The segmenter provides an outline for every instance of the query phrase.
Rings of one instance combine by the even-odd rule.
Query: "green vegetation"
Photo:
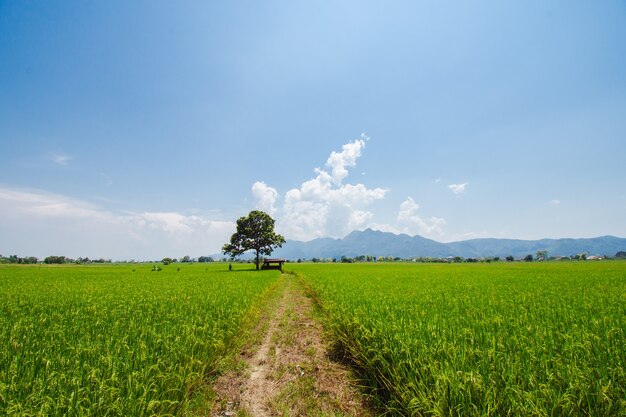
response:
[[[244,318],[278,277],[278,272],[228,271],[225,265],[207,264],[163,267],[159,272],[152,272],[152,265],[54,266],[0,266],[0,415],[78,416],[119,415],[137,416],[170,414],[183,415],[190,413],[198,400],[206,391],[206,383],[219,361],[239,335]]]
[[[626,263],[619,261],[597,262],[518,262],[430,264],[404,263],[378,263],[290,264],[318,303],[326,325],[337,346],[337,352],[353,363],[383,413],[418,416],[549,416],[572,415],[607,416],[626,415]],[[207,388],[225,356],[230,356],[243,335],[242,326],[267,299],[267,293],[279,283],[277,270],[260,273],[239,265],[231,272],[219,263],[182,263],[174,265],[0,265],[0,415],[184,415],[205,414]]]
[[[404,264],[291,264],[318,300],[339,350],[355,365],[384,411],[392,414],[420,416],[549,416],[571,415],[608,416],[626,415],[626,262],[588,263]]]
[[[282,235],[275,233],[274,228],[275,220],[265,212],[258,210],[254,210],[244,217],[240,217],[237,221],[237,230],[231,237],[229,243],[223,245],[222,252],[226,255],[230,255],[231,260],[241,255],[250,250],[255,251],[255,261],[256,269],[259,270],[260,258],[263,255],[270,255],[276,247],[281,247],[286,242]]]

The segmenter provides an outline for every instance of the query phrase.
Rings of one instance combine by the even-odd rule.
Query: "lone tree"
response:
[[[238,256],[249,250],[255,250],[256,254],[255,262],[257,271],[259,269],[260,255],[270,255],[275,247],[281,247],[286,242],[283,236],[274,232],[274,219],[264,212],[258,210],[254,210],[249,213],[247,217],[242,217],[237,220],[237,231],[231,236],[230,243],[225,244],[222,249],[223,254],[228,255],[233,259]]]

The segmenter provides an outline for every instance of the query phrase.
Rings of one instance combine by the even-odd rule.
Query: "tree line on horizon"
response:
[[[530,254],[520,258],[516,258],[510,255],[503,258],[497,257],[476,258],[472,257],[465,258],[458,256],[445,258],[429,257],[413,257],[405,258],[389,256],[382,256],[362,255],[351,257],[346,256],[325,258],[312,257],[308,258],[286,259],[287,262],[299,263],[303,262],[324,263],[403,262],[438,263],[452,263],[497,262],[504,261],[508,262],[521,261],[527,262],[540,261],[594,260],[599,259],[626,259],[626,251],[619,251],[613,256],[591,257],[585,253],[562,257],[552,257],[545,251],[537,251],[534,256]],[[21,257],[17,255],[4,256],[0,254],[0,264],[96,264],[113,263],[111,259],[98,258],[94,259],[83,257],[74,258],[63,256],[49,256],[41,260],[33,256]],[[155,261],[144,261],[148,263],[160,262],[166,265],[176,263],[199,263],[228,262],[229,259],[225,257],[217,259],[211,256],[201,256],[195,259],[187,255],[180,258],[168,257]],[[230,262],[243,263],[256,263],[257,259],[242,259],[230,258]],[[132,261],[116,261],[115,263],[137,263]]]
[[[112,259],[97,258],[99,259],[91,259],[87,257],[79,257],[75,259],[69,257],[56,255],[48,256],[41,260],[34,256],[20,257],[17,255],[4,256],[0,254],[0,264],[36,264],[40,263],[47,264],[67,264],[74,263],[78,264],[89,263],[112,263]]]
[[[585,253],[568,256],[550,257],[546,251],[537,251],[535,255],[531,254],[517,258],[511,255],[502,258],[498,256],[478,258],[474,257],[469,257],[465,258],[460,256],[448,257],[410,257],[406,258],[389,256],[381,256],[361,255],[353,257],[342,256],[338,257],[321,258],[315,257],[309,259],[305,258],[300,258],[291,262],[336,263],[348,263],[389,262],[410,262],[433,263],[463,263],[486,262],[486,263],[503,261],[510,262],[557,261],[577,260],[578,261],[602,259],[626,259],[626,251],[619,251],[613,256],[606,255],[599,257],[593,256],[589,256]]]
[[[111,259],[100,258],[94,259],[87,257],[70,258],[72,257],[54,255],[48,256],[41,260],[37,257],[33,256],[21,257],[17,255],[4,256],[0,254],[0,264],[36,264],[40,263],[47,264],[93,264],[114,263]],[[210,256],[201,256],[197,258],[192,258],[187,255],[179,259],[167,257],[157,261],[144,261],[148,263],[161,262],[166,265],[172,263],[181,262],[179,263],[196,262],[200,263],[207,262],[215,262],[214,258]],[[115,263],[135,263],[136,261],[133,260],[125,261],[115,261]],[[225,261],[228,259],[224,258],[220,261]]]

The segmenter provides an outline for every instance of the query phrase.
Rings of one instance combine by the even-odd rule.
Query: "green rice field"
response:
[[[202,265],[168,266],[159,272],[151,271],[152,265],[76,266],[0,266],[0,415],[49,416],[105,416],[187,415],[193,408],[193,401],[220,358],[240,331],[242,321],[253,305],[261,300],[264,293],[279,276],[278,272],[228,271],[225,265]]]
[[[626,262],[590,263],[566,263],[424,264],[378,264],[300,265],[292,267],[310,288],[326,316],[326,323],[340,351],[356,367],[384,411],[395,415],[430,416],[625,416],[626,410]]]
[[[609,261],[601,262],[554,262],[470,264],[367,263],[347,264],[286,264],[296,274],[290,278],[305,286],[320,308],[320,315],[339,356],[353,366],[376,406],[378,414],[416,416],[626,416],[626,262]],[[264,304],[280,274],[276,271],[254,271],[252,265],[237,265],[232,273],[224,264],[173,264],[153,273],[151,264],[111,265],[18,266],[0,265],[0,416],[96,416],[203,415],[197,409],[223,357],[232,355],[244,325]]]

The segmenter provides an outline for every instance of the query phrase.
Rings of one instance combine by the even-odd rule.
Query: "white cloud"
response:
[[[423,219],[418,213],[419,205],[409,196],[405,201],[401,203],[397,217],[397,221],[403,228],[403,232],[410,234],[433,235],[437,235],[439,236],[443,234],[443,229],[446,224],[445,218],[431,217],[427,219]]]
[[[341,237],[353,230],[369,226],[374,214],[365,208],[374,202],[384,198],[388,190],[381,188],[370,189],[363,184],[343,184],[344,179],[349,175],[348,168],[356,166],[356,161],[361,155],[367,137],[362,134],[361,138],[344,145],[341,152],[333,151],[327,161],[327,169],[315,168],[315,177],[302,183],[300,187],[289,190],[285,193],[282,207],[278,210],[277,229],[289,239],[308,240],[319,237]],[[277,201],[278,195],[277,190],[257,181],[253,186],[253,192],[260,204],[264,196],[266,203]]]
[[[173,212],[145,212],[140,214],[129,215],[124,219],[139,226],[145,226],[153,229],[160,230],[172,235],[181,234],[189,234],[194,232],[193,226],[198,223],[195,216],[185,216],[181,214]]]
[[[68,165],[70,161],[74,159],[74,157],[68,155],[63,153],[53,153],[49,155],[49,159],[54,162],[58,164],[63,166]]]
[[[464,183],[460,184],[452,184],[448,185],[448,187],[454,194],[458,196],[464,193],[467,185],[469,184],[467,183]]]
[[[173,212],[115,212],[81,200],[38,190],[19,190],[0,186],[0,229],[7,232],[0,234],[0,253],[16,253],[23,256],[44,256],[58,254],[74,257],[83,256],[119,259],[159,259],[166,256],[180,257],[184,255],[197,256],[217,253],[235,229],[234,222],[215,220],[203,216],[189,215]]]
[[[273,216],[275,215],[277,210],[275,206],[276,201],[279,195],[276,189],[267,185],[263,182],[258,181],[253,184],[252,188],[252,192],[257,202],[257,208],[264,211]]]
[[[344,145],[341,152],[337,152],[333,151],[325,164],[330,168],[332,179],[335,184],[340,185],[345,177],[348,175],[347,167],[354,167],[356,164],[356,159],[361,156],[361,150],[365,147],[365,142],[363,139],[359,139]]]
[[[557,199],[554,199],[549,202],[550,205],[558,205],[562,202],[561,201]]]
[[[457,234],[454,235],[449,238],[448,241],[459,241],[475,239],[493,237],[493,234],[486,230],[481,230],[483,231],[475,232],[468,232]]]
[[[30,217],[45,218],[61,217],[62,218],[90,218],[103,220],[107,217],[93,205],[79,200],[41,191],[32,191],[6,188],[0,187],[0,200],[4,209],[16,209],[14,213],[6,213],[15,215],[20,214]]]
[[[303,183],[300,188],[289,190],[286,194],[279,225],[289,237],[304,240],[325,236],[340,237],[355,229],[366,226],[373,214],[364,208],[376,200],[384,198],[387,190],[380,188],[369,189],[363,184],[348,184],[337,186],[332,182],[328,173],[317,169],[317,177]]]
[[[398,220],[406,220],[411,218],[419,208],[419,206],[411,197],[407,197],[405,201],[400,204],[400,208],[398,214]]]

